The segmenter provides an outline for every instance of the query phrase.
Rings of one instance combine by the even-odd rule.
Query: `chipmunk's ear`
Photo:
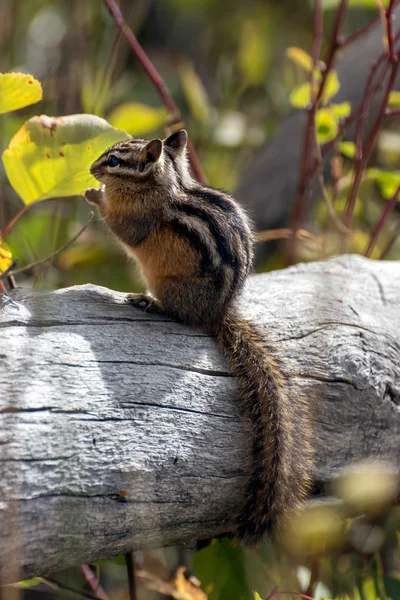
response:
[[[164,140],[164,145],[172,149],[179,154],[181,154],[185,151],[187,143],[188,137],[186,130],[182,129],[174,133]]]
[[[163,144],[160,139],[153,139],[142,149],[141,154],[143,160],[148,163],[155,163],[160,157],[162,150]]]

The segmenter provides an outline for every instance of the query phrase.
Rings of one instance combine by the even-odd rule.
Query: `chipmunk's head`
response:
[[[173,185],[178,183],[184,173],[188,171],[186,161],[187,132],[183,129],[174,133],[164,140],[154,139],[150,141],[139,139],[133,139],[118,143],[108,149],[92,164],[90,171],[93,176],[105,185],[118,184],[118,180],[122,183],[140,184],[149,181],[153,184]]]

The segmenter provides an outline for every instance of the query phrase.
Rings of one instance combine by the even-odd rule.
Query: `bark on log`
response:
[[[231,515],[238,510],[246,481],[244,466],[245,431],[236,400],[236,387],[212,337],[157,316],[146,315],[124,303],[124,294],[89,285],[49,292],[19,289],[2,297],[0,315],[1,339],[0,362],[1,417],[0,440],[0,569],[3,583],[45,573],[138,548],[185,544],[232,529]],[[315,431],[316,451],[315,481],[325,482],[352,460],[378,456],[398,463],[400,458],[400,265],[396,262],[376,262],[356,256],[347,256],[252,277],[242,301],[243,313],[265,327],[289,373],[294,390],[320,402]]]

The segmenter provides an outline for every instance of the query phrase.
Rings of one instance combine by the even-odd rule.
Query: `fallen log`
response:
[[[232,530],[246,482],[244,459],[245,429],[236,401],[236,386],[212,337],[157,315],[148,315],[124,303],[124,294],[87,284],[52,292],[18,289],[1,297],[0,400],[0,570],[2,583],[20,580],[139,548],[186,544]],[[353,255],[331,259],[252,277],[241,302],[243,313],[266,329],[286,367],[294,393],[303,393],[318,406],[315,429],[316,459],[314,479],[317,484],[324,484],[346,465],[361,458],[376,457],[400,462],[400,266],[398,262],[376,262]]]

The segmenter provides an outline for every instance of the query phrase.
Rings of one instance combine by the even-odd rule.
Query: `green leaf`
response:
[[[337,134],[339,129],[337,120],[333,111],[329,108],[319,109],[316,116],[317,135],[318,141],[321,144],[327,143],[335,138]]]
[[[261,596],[256,592],[253,592],[254,600],[262,600]]]
[[[261,557],[255,552],[225,538],[221,540],[213,540],[211,545],[195,554],[193,560],[195,575],[201,582],[201,587],[208,596],[209,600],[223,600],[227,599],[244,600],[254,600],[253,589],[262,589],[266,585],[263,573],[265,568]]]
[[[345,156],[349,158],[354,158],[356,153],[356,147],[354,143],[355,142],[348,141],[344,141],[339,144],[339,148],[341,153]]]
[[[393,91],[390,93],[389,100],[389,106],[392,108],[400,108],[400,91]]]
[[[292,105],[296,108],[305,108],[311,104],[311,89],[310,82],[306,82],[294,88],[291,93],[289,98]],[[340,84],[336,70],[328,74],[321,100],[321,105],[326,105],[330,100],[340,89]],[[318,84],[321,79],[321,72],[317,70],[315,78]],[[339,111],[343,112],[346,108],[339,108]]]
[[[312,69],[313,61],[311,55],[306,52],[302,49],[297,47],[290,47],[286,49],[285,53],[288,58],[298,66],[304,70],[310,73]]]
[[[98,183],[89,173],[90,164],[108,147],[121,140],[130,139],[126,132],[113,128],[107,121],[93,115],[83,114],[63,117],[36,116],[25,123],[12,139],[7,149],[3,152],[2,159],[10,182],[14,189],[26,204],[49,198],[83,194],[86,188],[92,186],[99,187]]]
[[[264,24],[257,21],[248,19],[243,24],[241,30],[241,37],[238,58],[238,64],[243,78],[246,82],[256,85],[263,83],[270,61],[270,52],[269,37],[265,30]]]
[[[347,117],[350,115],[351,111],[351,103],[349,102],[345,102],[341,103],[331,104],[330,108],[332,109],[335,115],[338,119],[342,119]]]
[[[192,64],[187,61],[181,61],[179,65],[179,70],[182,86],[187,103],[195,119],[206,125],[209,123],[210,115],[210,105],[206,91]]]
[[[9,73],[5,74],[0,74],[0,114],[16,110],[37,102],[42,99],[42,88],[40,82],[30,75],[23,73]]]
[[[129,102],[120,105],[109,115],[108,119],[111,125],[118,129],[124,130],[133,136],[138,136],[155,130],[163,126],[168,116],[168,112],[164,107],[154,108],[141,103]]]
[[[293,89],[290,94],[289,98],[291,105],[297,108],[302,109],[306,108],[310,105],[311,101],[311,91],[310,82],[305,83],[301,84]]]
[[[35,578],[24,580],[18,582],[18,585],[22,587],[32,587],[41,583],[42,583],[42,578],[38,577],[35,577]]]
[[[384,171],[376,168],[366,169],[366,178],[369,179],[375,180],[379,188],[382,195],[384,199],[390,199],[396,192],[400,184],[400,172],[392,171]]]
[[[400,576],[396,575],[389,576],[384,576],[383,579],[386,593],[387,593],[391,600],[398,600],[400,597]]]

